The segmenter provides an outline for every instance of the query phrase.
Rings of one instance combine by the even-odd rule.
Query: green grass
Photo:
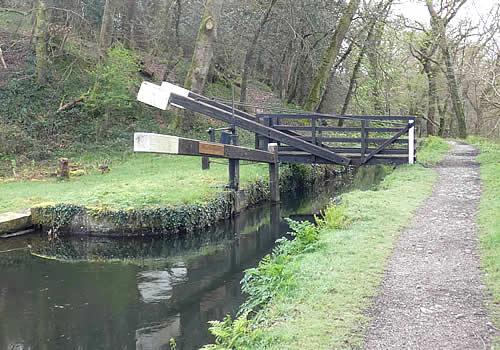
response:
[[[438,163],[446,153],[450,151],[451,145],[443,139],[435,136],[431,136],[424,139],[418,150],[417,157],[417,161],[422,164],[427,165],[434,165]]]
[[[478,157],[481,167],[481,177],[483,185],[479,214],[479,218],[482,268],[485,272],[485,279],[488,287],[492,295],[493,301],[491,308],[496,326],[500,328],[500,143],[484,139],[476,138],[470,138],[469,141],[479,149],[481,153]],[[500,346],[500,339],[497,339],[498,346]]]
[[[111,165],[110,173],[103,175],[94,170],[90,174],[65,181],[51,179],[30,181],[0,182],[0,212],[11,211],[43,204],[75,204],[92,207],[104,207],[110,209],[145,208],[186,203],[205,202],[221,191],[228,180],[227,165],[213,164],[210,171],[201,171],[201,158],[193,157],[149,155],[131,155],[125,160]],[[241,167],[241,184],[246,184],[267,176],[267,165],[250,165]]]

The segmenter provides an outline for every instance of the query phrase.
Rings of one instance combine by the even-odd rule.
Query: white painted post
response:
[[[415,156],[415,120],[410,120],[409,123],[411,127],[408,132],[408,136],[409,140],[408,139],[409,145],[409,149],[408,154],[409,164],[414,164]]]

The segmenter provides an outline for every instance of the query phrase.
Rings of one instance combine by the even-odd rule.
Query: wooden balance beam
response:
[[[209,157],[251,161],[265,163],[276,163],[277,159],[274,153],[238,146],[207,142],[173,136],[147,133],[134,133],[134,152],[150,153],[171,154],[191,156],[211,156]]]
[[[230,160],[229,169],[231,188],[238,189],[239,178],[237,162],[241,160],[264,163],[268,163],[269,167],[271,198],[272,202],[279,202],[280,198],[279,191],[279,177],[278,148],[277,144],[269,144],[269,152],[238,146],[194,140],[175,136],[164,135],[149,133],[134,133],[134,152],[143,153],[171,154],[176,155],[224,158]]]

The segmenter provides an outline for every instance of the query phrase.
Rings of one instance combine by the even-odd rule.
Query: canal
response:
[[[39,234],[0,241],[0,349],[126,349],[149,350],[170,349],[169,340],[175,339],[178,350],[196,349],[212,340],[208,331],[208,320],[220,320],[227,314],[234,315],[244,300],[239,284],[245,269],[253,267],[273,248],[276,240],[287,235],[289,228],[284,218],[310,220],[338,194],[353,189],[369,190],[382,179],[388,169],[381,167],[365,167],[355,174],[349,173],[320,185],[321,189],[284,195],[282,205],[264,205],[247,211],[232,220],[224,222],[209,230],[169,239],[115,239],[76,237],[48,241]]]

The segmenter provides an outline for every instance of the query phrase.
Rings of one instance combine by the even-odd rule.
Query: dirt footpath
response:
[[[432,195],[417,212],[410,226],[402,234],[388,265],[380,292],[370,313],[372,322],[367,332],[364,349],[490,349],[491,339],[496,331],[489,319],[484,304],[486,290],[482,281],[478,254],[478,232],[476,224],[476,217],[481,191],[479,167],[475,160],[477,153],[475,149],[468,145],[454,144],[451,154],[436,168],[439,178]]]

